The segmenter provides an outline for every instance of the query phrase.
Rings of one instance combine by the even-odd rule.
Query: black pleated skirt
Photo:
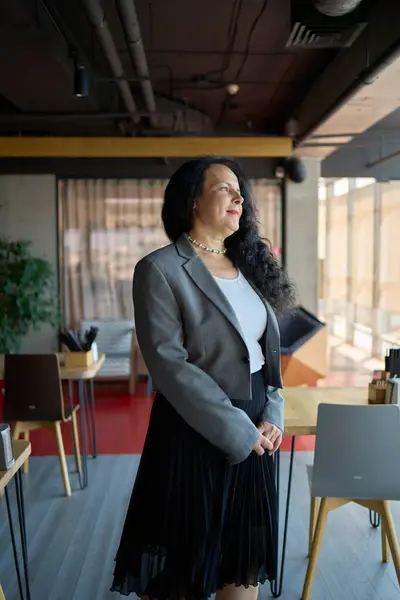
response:
[[[163,396],[157,393],[154,401],[146,440],[117,554],[112,590],[126,596],[133,593],[159,600],[203,600],[226,585],[253,586],[276,577],[277,528],[276,523],[276,493],[272,458],[266,454],[261,457],[252,452],[246,460],[236,465],[229,465],[224,455],[187,424]],[[231,400],[233,404],[248,414],[255,424],[259,423],[265,404],[265,389],[261,371],[252,375],[253,400],[249,402]]]

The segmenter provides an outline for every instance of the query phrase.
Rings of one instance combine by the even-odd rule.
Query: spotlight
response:
[[[88,75],[86,71],[85,66],[75,58],[74,79],[74,86],[73,93],[75,97],[87,97],[89,94],[89,82]]]

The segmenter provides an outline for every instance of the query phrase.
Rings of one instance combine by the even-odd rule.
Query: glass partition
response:
[[[332,333],[336,336],[369,356],[381,357],[387,347],[400,345],[400,253],[397,247],[400,229],[400,182],[378,183],[370,178],[324,180],[320,183],[326,190],[324,197],[320,196],[320,244],[324,244],[324,250],[318,250],[323,259],[322,279],[320,289],[322,311],[329,324]]]

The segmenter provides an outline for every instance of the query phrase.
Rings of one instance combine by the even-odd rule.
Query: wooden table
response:
[[[106,357],[104,353],[99,353],[98,361],[89,367],[73,368],[67,368],[64,363],[65,359],[65,353],[56,353],[59,359],[60,369],[60,378],[67,381],[90,380],[94,379],[103,365]],[[4,354],[0,354],[0,379],[4,379],[4,368],[5,356]]]
[[[276,598],[282,595],[288,525],[290,506],[292,480],[296,435],[316,435],[318,407],[321,403],[356,405],[368,405],[368,392],[367,388],[343,387],[289,387],[282,390],[285,401],[285,435],[292,437],[289,465],[289,470],[286,503],[280,566],[276,581],[271,582],[271,593]],[[280,470],[280,452],[278,451],[275,457],[276,478],[278,501],[279,506]]]
[[[92,444],[92,457],[96,458],[97,452],[95,417],[94,379],[104,363],[106,357],[104,353],[100,353],[97,361],[88,367],[74,368],[67,368],[64,363],[65,359],[65,353],[59,353],[58,355],[60,366],[60,378],[64,381],[68,381],[69,395],[71,408],[73,401],[73,386],[76,381],[78,388],[78,399],[80,407],[80,419],[81,437],[82,441],[81,446],[81,453],[82,475],[79,473],[80,488],[84,489],[88,484],[88,479],[86,425],[90,425]],[[85,382],[89,382],[90,396],[90,404],[87,402]]]
[[[97,375],[99,371],[103,365],[105,361],[106,355],[103,353],[99,353],[98,361],[87,367],[75,368],[67,368],[64,363],[65,361],[65,353],[58,353],[57,355],[59,359],[60,367],[60,376],[62,380],[71,381],[89,380],[93,380]]]
[[[366,388],[334,387],[294,387],[292,388],[284,388],[283,393],[285,401],[285,435],[289,436],[306,435],[315,435],[317,421],[318,405],[322,403],[355,405],[364,405],[368,404],[368,391]]]
[[[67,368],[64,363],[65,359],[65,353],[57,353],[60,367],[60,378],[64,381],[68,381],[69,386],[69,400],[72,408],[73,396],[73,388],[74,382],[77,382],[78,388],[78,399],[80,407],[80,423],[82,443],[81,446],[82,458],[81,456],[82,471],[79,475],[80,485],[83,490],[88,484],[87,455],[86,423],[90,424],[92,442],[92,455],[94,459],[97,455],[97,450],[95,420],[95,409],[94,388],[93,381],[104,363],[106,356],[104,353],[100,353],[97,361],[88,367],[74,368]],[[0,379],[4,377],[4,368],[5,356],[0,354]],[[86,395],[85,382],[89,382],[90,392],[90,405],[86,400]]]
[[[16,440],[12,442],[15,461],[11,468],[5,471],[0,471],[0,492],[5,492],[6,505],[11,538],[20,596],[21,600],[30,600],[30,593],[28,571],[27,546],[25,516],[22,479],[21,474],[21,468],[31,453],[31,445],[28,441],[22,440]],[[11,507],[7,486],[15,476],[15,483],[17,502],[17,506],[20,534],[22,552],[25,583],[25,597],[23,591],[22,578],[20,572],[16,542],[12,518]],[[2,594],[1,585],[0,586],[0,599]]]

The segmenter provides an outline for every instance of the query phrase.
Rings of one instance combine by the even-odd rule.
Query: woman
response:
[[[143,258],[134,270],[133,293],[137,336],[144,358],[157,390],[144,449],[118,550],[112,590],[127,596],[131,593],[156,599],[203,600],[216,591],[219,600],[256,600],[259,584],[276,576],[276,500],[272,455],[281,445],[283,426],[283,400],[281,394],[279,331],[273,310],[280,311],[293,302],[293,290],[289,281],[258,234],[257,223],[248,185],[236,161],[227,158],[207,157],[186,162],[173,176],[166,189],[162,214],[165,230],[172,244]]]

